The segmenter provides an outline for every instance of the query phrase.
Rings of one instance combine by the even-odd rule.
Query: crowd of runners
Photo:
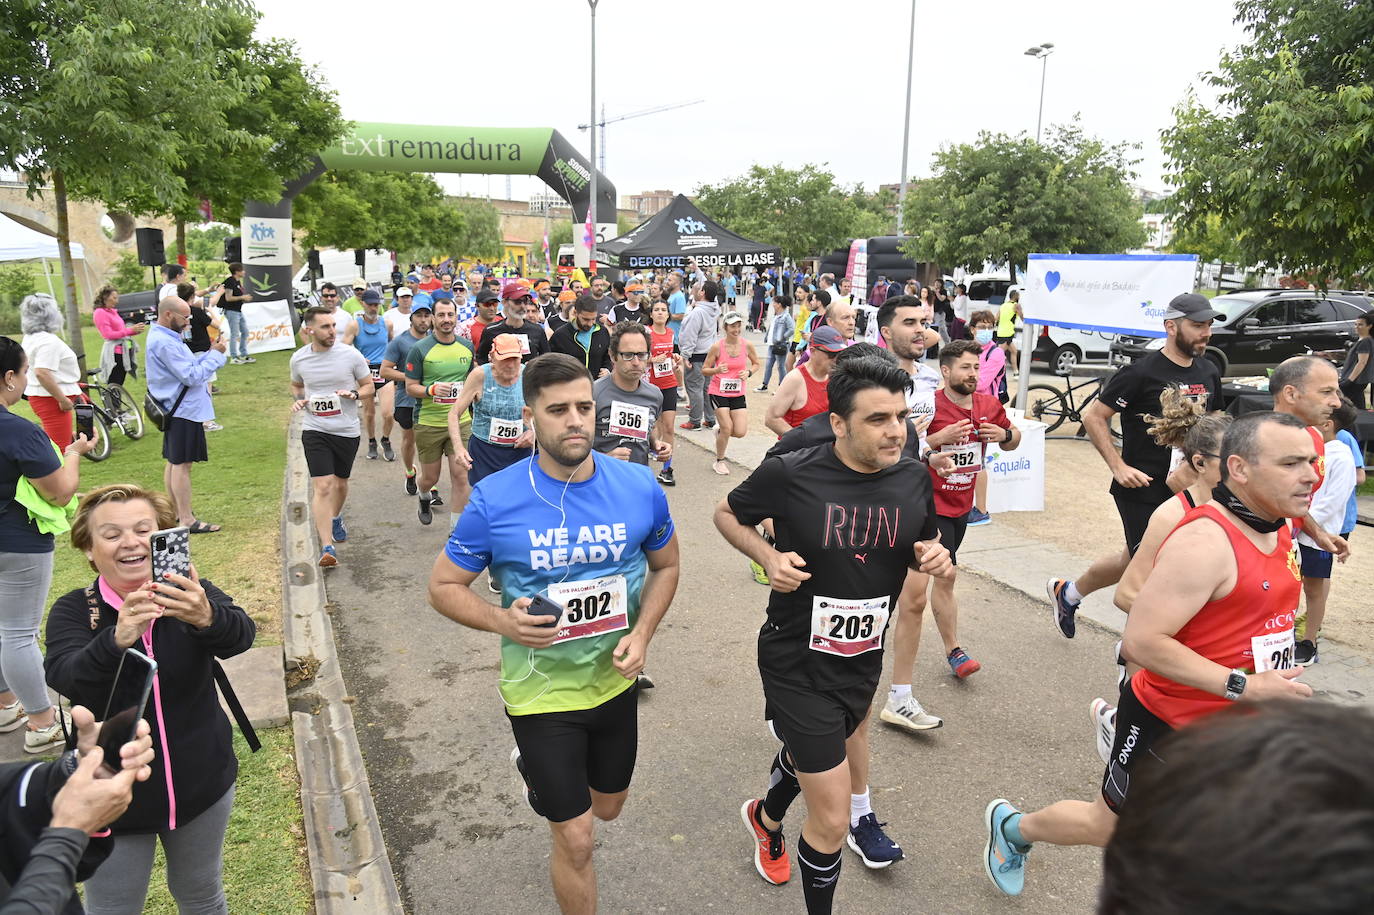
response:
[[[514,743],[511,756],[531,810],[550,824],[552,890],[563,912],[596,911],[595,821],[619,817],[633,777],[638,742],[637,693],[654,685],[644,673],[649,646],[676,593],[682,558],[664,487],[673,486],[674,431],[682,408],[687,429],[716,426],[714,472],[729,475],[728,443],[749,433],[745,391],[764,362],[743,327],[761,328],[767,368],[753,392],[767,392],[766,426],[778,442],[714,509],[714,526],[769,588],[757,650],[767,729],[760,731],[758,783],[739,806],[753,867],[771,885],[790,883],[794,857],[807,912],[831,912],[846,845],[866,868],[883,869],[905,857],[869,801],[869,725],[888,647],[893,653],[891,684],[877,716],[893,728],[918,732],[942,726],[911,692],[923,614],[931,606],[951,675],[966,679],[981,668],[959,640],[958,553],[971,519],[986,447],[1016,450],[1021,432],[984,382],[988,341],[940,339],[929,298],[894,290],[876,311],[879,344],[855,341],[855,311],[842,285],[796,281],[751,316],[724,280],[691,269],[555,291],[547,281],[419,275],[394,290],[388,311],[362,280],[350,300],[330,286],[306,313],[290,375],[311,477],[321,567],[339,564],[349,477],[365,436],[367,459],[402,460],[395,484],[414,500],[418,524],[432,525],[446,468],[453,528],[427,585],[430,605],[460,625],[500,635],[500,688]],[[1301,664],[1315,662],[1319,619],[1307,618],[1306,650],[1295,635],[1303,577],[1348,556],[1347,540],[1308,510],[1329,475],[1342,402],[1336,369],[1318,357],[1297,357],[1277,366],[1270,384],[1275,410],[1232,418],[1220,413],[1220,377],[1202,354],[1217,316],[1204,297],[1187,292],[1169,304],[1164,348],[1117,371],[1084,421],[1111,474],[1125,542],[1076,578],[1049,581],[1047,617],[1071,640],[1083,595],[1111,586],[1129,621],[1112,657],[1092,658],[1116,689],[1092,704],[1092,733],[1105,767],[1093,797],[1022,812],[1000,797],[987,803],[981,867],[1002,893],[1021,894],[1029,855],[1036,843],[1108,845],[1140,784],[1166,812],[1159,785],[1190,772],[1181,728],[1233,705],[1310,696]],[[1140,875],[1110,867],[1106,884],[1123,899]],[[807,816],[787,838],[787,814],[800,794]],[[1120,452],[1107,431],[1113,412],[1122,419]],[[1129,831],[1137,848],[1149,848],[1149,824]],[[1161,902],[1151,910],[1120,903],[1113,911],[1187,911]],[[1229,776],[1243,782],[1251,761],[1234,759]]]

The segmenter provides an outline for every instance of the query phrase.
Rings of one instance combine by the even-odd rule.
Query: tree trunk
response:
[[[1017,283],[1017,276],[1016,265],[1013,257],[1009,252],[1008,257],[1009,273],[1010,283],[1014,285]]]
[[[177,257],[177,263],[183,266],[187,266],[188,260],[186,247],[185,218],[178,217],[175,222]]]
[[[52,178],[57,224],[57,237],[64,292],[64,312],[66,319],[68,342],[77,357],[81,376],[84,380],[86,369],[86,362],[80,315],[77,303],[76,283],[72,258],[65,178],[61,169],[54,169]]]

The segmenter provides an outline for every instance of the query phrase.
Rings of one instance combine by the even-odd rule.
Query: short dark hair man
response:
[[[552,875],[557,902],[567,911],[595,910],[594,817],[608,822],[619,816],[628,793],[637,749],[637,675],[643,668],[649,644],[676,591],[679,573],[678,542],[663,491],[644,468],[593,451],[595,404],[590,375],[577,358],[554,352],[532,360],[522,371],[525,421],[533,425],[538,454],[480,481],[433,568],[429,588],[430,604],[444,615],[468,627],[502,635],[500,689],[517,746],[511,757],[526,784],[530,808],[548,821],[552,836]],[[502,582],[502,606],[491,605],[470,587],[484,569]],[[556,619],[530,604],[536,598],[558,605]]]
[[[597,304],[592,296],[585,294],[576,299],[571,321],[555,330],[549,340],[551,352],[564,354],[577,359],[597,378],[609,373],[611,369],[609,350],[609,331],[598,320]]]
[[[595,449],[614,457],[647,466],[651,454],[661,463],[671,458],[671,444],[654,441],[654,430],[662,405],[662,390],[647,379],[651,339],[648,330],[636,320],[616,324],[611,332],[610,351],[613,367],[611,373],[598,379],[593,386],[597,409]]]

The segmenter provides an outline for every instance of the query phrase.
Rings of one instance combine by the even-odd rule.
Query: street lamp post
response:
[[[587,222],[592,228],[588,258],[589,267],[594,271],[598,220],[596,211],[597,205],[597,170],[596,114],[596,10],[599,0],[587,0],[590,10],[591,43],[590,50],[590,107],[589,130],[590,142],[589,163],[590,169],[589,198]]]
[[[1053,43],[1046,42],[1028,49],[1023,53],[1028,56],[1042,60],[1042,81],[1037,119],[1036,143],[1039,144],[1041,137],[1041,127],[1043,116],[1043,109],[1045,82],[1047,67],[1047,58],[1053,51],[1054,47]]]
[[[911,116],[911,99],[914,64],[914,49],[916,10],[916,0],[912,0],[911,9],[911,20],[909,42],[909,55],[905,104],[905,113],[903,137],[899,195],[897,214],[897,236],[903,235],[904,205],[908,182],[908,147]]]

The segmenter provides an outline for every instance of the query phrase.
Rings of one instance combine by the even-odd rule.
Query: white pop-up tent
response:
[[[53,282],[55,264],[48,263],[59,261],[58,244],[56,238],[30,228],[4,215],[0,220],[0,263],[37,261],[42,264],[50,294],[58,299]],[[71,255],[74,261],[81,261],[81,269],[85,271],[88,284],[90,279],[89,266],[85,263],[83,246],[79,243],[71,242]]]

